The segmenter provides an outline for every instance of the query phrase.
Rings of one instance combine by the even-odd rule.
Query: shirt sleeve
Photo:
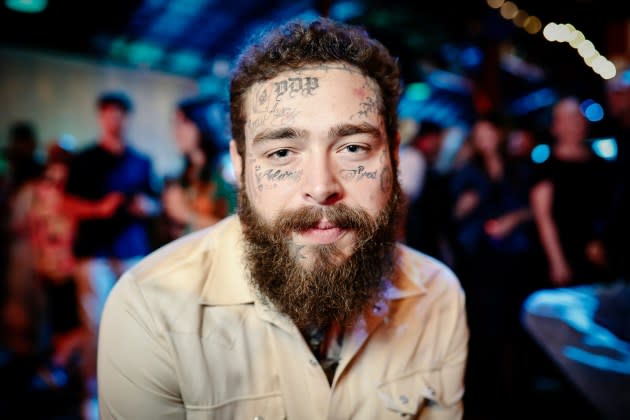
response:
[[[172,420],[186,418],[185,408],[179,390],[177,375],[164,333],[159,331],[135,279],[129,274],[125,274],[112,291],[105,306],[100,327],[98,353],[98,390],[100,419],[167,419]]]

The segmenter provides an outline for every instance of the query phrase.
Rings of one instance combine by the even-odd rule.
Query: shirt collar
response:
[[[254,302],[254,294],[247,279],[247,274],[244,264],[244,250],[242,228],[238,216],[234,215],[221,222],[213,231],[216,236],[213,242],[214,250],[214,255],[211,261],[211,265],[201,295],[201,303],[209,305],[227,305],[246,304]]]

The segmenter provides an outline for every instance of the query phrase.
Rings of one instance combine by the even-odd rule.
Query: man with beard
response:
[[[395,172],[398,143],[396,107],[400,91],[398,67],[386,49],[362,30],[320,18],[311,23],[291,22],[255,40],[239,57],[230,86],[232,135],[231,156],[240,181],[239,214],[209,229],[196,232],[160,249],[123,276],[108,300],[102,322],[99,353],[99,401],[102,418],[322,419],[461,418],[468,333],[461,287],[451,271],[433,259],[394,242],[395,224],[401,193]]]

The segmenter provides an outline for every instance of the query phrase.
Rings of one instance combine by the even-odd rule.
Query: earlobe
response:
[[[230,155],[235,173],[236,180],[239,187],[241,187],[242,178],[243,164],[242,156],[239,153],[235,141],[232,139],[230,142]]]

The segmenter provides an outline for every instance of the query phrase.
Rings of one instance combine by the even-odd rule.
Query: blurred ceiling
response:
[[[432,1],[372,0],[175,0],[119,0],[97,1],[73,0],[5,0],[0,10],[0,44],[35,48],[86,55],[97,58],[140,65],[195,76],[205,74],[216,58],[231,60],[246,35],[271,22],[280,22],[296,16],[309,17],[324,15],[364,25],[403,58],[431,56],[445,43],[495,41],[510,37],[524,36],[525,32],[504,19],[483,0],[436,0]],[[518,6],[532,15],[537,15],[544,23],[552,20],[569,22],[592,33],[597,38],[606,22],[623,20],[629,16],[630,4],[616,1],[576,0],[514,0]],[[11,8],[42,4],[43,10],[38,13],[24,13]]]
[[[513,106],[518,99],[540,91],[539,100],[548,84],[564,85],[568,89],[596,89],[600,80],[569,46],[552,45],[538,32],[532,35],[503,16],[489,4],[501,4],[503,0],[436,0],[432,1],[374,0],[113,0],[103,1],[66,0],[5,0],[0,9],[0,46],[27,48],[89,57],[103,62],[158,70],[194,78],[209,85],[205,90],[212,90],[228,77],[232,60],[246,37],[265,26],[299,16],[307,19],[322,15],[364,26],[399,58],[407,83],[426,80],[432,70],[444,71],[433,75],[435,83],[456,95],[471,89],[460,77],[476,79],[495,96],[492,90],[500,77],[504,82],[508,106]],[[583,32],[604,55],[611,41],[609,26],[623,24],[630,15],[630,3],[600,0],[512,0],[525,15],[538,17],[543,26],[549,22],[570,23]],[[16,12],[16,7],[33,7],[42,4],[42,10],[37,13]],[[428,88],[415,85],[416,100]]]

